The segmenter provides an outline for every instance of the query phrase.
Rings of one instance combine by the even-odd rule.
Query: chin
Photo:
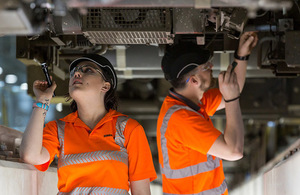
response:
[[[70,96],[74,99],[73,97],[76,97],[79,93],[80,95],[80,91],[78,90],[75,89],[77,88],[70,88],[69,91]]]

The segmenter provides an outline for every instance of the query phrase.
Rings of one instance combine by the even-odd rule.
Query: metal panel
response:
[[[166,1],[158,0],[113,0],[107,1],[109,0],[66,0],[67,7],[74,7],[78,8],[89,7],[158,7],[156,6],[163,7],[188,7],[207,8],[208,6],[213,7],[243,7],[256,8],[260,7],[261,8],[276,9],[289,8],[293,3],[289,0],[204,0],[183,0],[185,1],[179,0]]]
[[[285,57],[287,65],[293,67],[300,67],[300,60],[299,56],[300,50],[300,31],[287,31],[286,34],[286,38],[285,53]]]
[[[62,34],[67,35],[82,34],[81,27],[81,19],[79,13],[76,11],[78,10],[69,10],[64,17],[53,17],[53,22],[55,30],[55,32],[57,35]]]
[[[0,30],[1,34],[30,34],[34,32],[31,22],[29,18],[26,14],[23,9],[19,8],[20,9],[12,10],[0,10]]]
[[[193,7],[195,4],[195,0],[184,0],[186,1],[178,0],[167,1],[157,0],[150,0],[152,1],[146,0],[108,0],[110,1],[104,0],[67,0],[67,6],[70,7],[75,7],[79,8],[86,7],[133,7],[158,7],[156,6],[165,7]]]
[[[175,34],[200,34],[204,33],[205,29],[205,20],[206,16],[203,12],[203,11],[199,9],[189,8],[174,8],[173,14],[174,16],[174,30]]]
[[[160,8],[114,8],[100,9],[96,8],[94,9],[88,9],[88,14],[82,18],[83,24],[83,31],[85,36],[94,44],[166,44],[173,43],[173,41],[170,37],[171,26],[170,19],[170,12],[168,9]]]

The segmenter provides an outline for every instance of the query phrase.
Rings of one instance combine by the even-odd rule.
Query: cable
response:
[[[266,11],[261,14],[256,16],[256,18],[264,16],[268,11]]]
[[[205,46],[205,49],[207,49],[215,39],[217,35],[218,34],[215,34],[208,44]]]
[[[294,2],[296,5],[299,12],[300,15],[300,8],[297,1],[295,0],[294,1]]]

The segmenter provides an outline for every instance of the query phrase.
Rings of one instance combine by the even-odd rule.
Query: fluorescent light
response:
[[[5,81],[7,84],[12,84],[16,83],[18,79],[16,75],[12,74],[8,74],[7,76],[6,74]]]
[[[3,72],[3,69],[4,68],[0,67],[0,76]]]
[[[23,83],[20,85],[20,89],[25,91],[28,90],[28,84],[27,83]]]
[[[268,121],[267,124],[268,127],[275,127],[276,123],[272,121]]]
[[[58,103],[56,106],[56,110],[59,112],[62,112],[63,108],[63,104],[62,103]]]

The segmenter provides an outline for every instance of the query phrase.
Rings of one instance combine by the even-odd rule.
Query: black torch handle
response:
[[[48,65],[47,67],[46,63],[42,63],[42,65],[41,63],[42,69],[45,75],[46,79],[48,83],[48,87],[50,87],[52,84],[52,80],[51,82],[50,76],[48,70]],[[53,94],[53,98],[55,95],[55,91]]]
[[[232,66],[231,73],[232,73],[237,65],[237,62],[234,61],[232,64]]]

